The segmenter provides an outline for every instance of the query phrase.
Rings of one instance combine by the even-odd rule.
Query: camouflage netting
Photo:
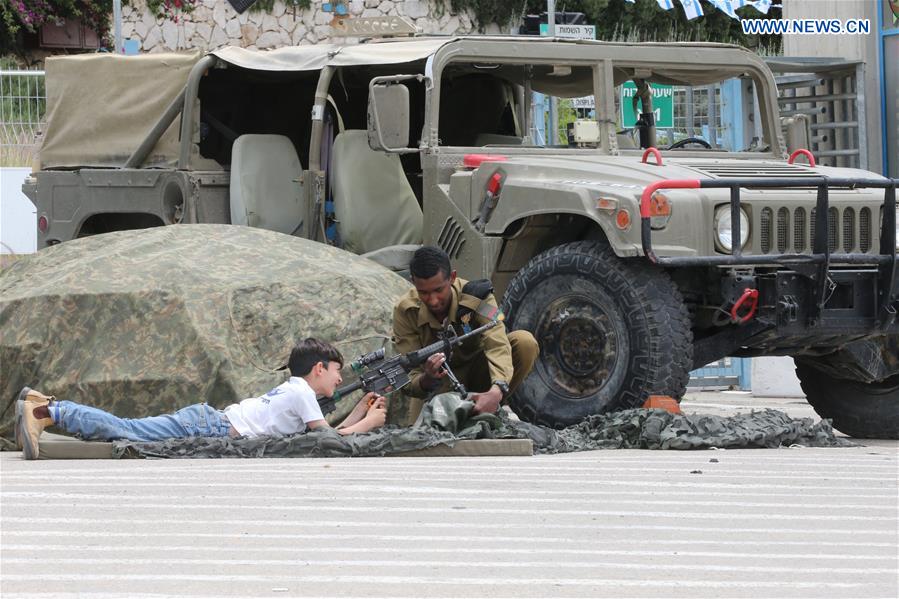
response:
[[[403,279],[371,261],[325,245],[261,229],[221,225],[179,225],[89,237],[54,246],[20,260],[0,274],[0,430],[5,448],[9,448],[15,395],[24,384],[53,395],[106,409],[122,417],[139,417],[171,412],[190,403],[205,401],[219,408],[264,392],[286,379],[289,351],[295,342],[311,335],[334,343],[347,359],[386,345],[390,336],[393,302],[410,287]],[[347,412],[354,398],[346,398],[332,416],[336,419]]]
[[[794,445],[825,447],[855,446],[852,442],[835,436],[829,421],[814,422],[810,418],[794,419],[780,411],[767,410],[728,417],[697,415],[675,415],[663,410],[636,409],[591,417],[578,424],[559,431],[544,427],[510,420],[504,414],[469,417],[472,402],[462,401],[456,393],[444,393],[427,402],[414,426],[407,428],[389,426],[374,432],[343,437],[334,430],[315,431],[280,438],[262,437],[253,439],[195,438],[152,443],[113,441],[113,457],[213,458],[382,456],[440,445],[452,446],[461,439],[532,439],[536,453],[552,454],[599,449],[658,449],[771,448]]]

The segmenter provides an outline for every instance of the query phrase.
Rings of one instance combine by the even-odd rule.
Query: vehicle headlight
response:
[[[733,249],[733,231],[731,215],[731,206],[728,204],[719,206],[715,212],[714,222],[716,237],[716,241],[720,249],[730,253]],[[740,245],[741,249],[745,246],[749,238],[750,232],[749,216],[741,206],[740,213]]]

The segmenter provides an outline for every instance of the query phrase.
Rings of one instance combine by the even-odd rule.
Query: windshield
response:
[[[614,88],[606,89],[595,81],[597,70],[585,63],[519,64],[459,62],[450,65],[442,72],[440,88],[439,145],[468,147],[521,146],[552,148],[599,148],[602,128],[597,115],[595,93],[598,87],[614,105],[616,139],[620,150],[638,150],[651,146],[675,150],[740,152],[749,151],[768,151],[767,134],[762,126],[755,84],[751,78],[739,73],[680,70],[673,67],[654,70],[614,66]]]
[[[733,77],[705,85],[674,85],[630,79],[616,86],[614,94],[616,109],[619,143],[622,149],[641,148],[641,129],[649,118],[644,111],[641,88],[648,89],[651,96],[651,117],[656,129],[656,146],[661,148],[726,151],[730,152],[767,150],[767,143],[757,115],[758,107],[753,81],[747,77]]]

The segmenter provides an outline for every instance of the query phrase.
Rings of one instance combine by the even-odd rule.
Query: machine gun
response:
[[[380,394],[400,389],[410,382],[409,372],[425,362],[435,353],[445,353],[446,359],[442,366],[451,382],[454,391],[458,392],[464,399],[468,392],[449,367],[449,359],[452,349],[472,337],[477,336],[500,323],[501,319],[493,319],[487,323],[462,335],[456,335],[451,326],[443,339],[420,349],[403,354],[398,354],[385,359],[385,352],[383,348],[359,357],[351,363],[351,369],[359,375],[358,379],[337,389],[332,396],[317,399],[324,415],[334,410],[339,399],[359,389]]]

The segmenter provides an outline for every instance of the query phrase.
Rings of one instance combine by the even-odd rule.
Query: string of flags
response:
[[[725,13],[733,19],[740,19],[735,10],[746,6],[750,6],[754,8],[762,14],[767,14],[771,7],[780,7],[780,4],[774,4],[772,0],[705,0],[713,6]],[[678,0],[683,9],[688,20],[692,20],[699,17],[703,16],[704,12],[699,0]],[[663,10],[673,10],[675,7],[675,0],[655,0]],[[636,0],[625,0],[627,2],[635,4]]]

